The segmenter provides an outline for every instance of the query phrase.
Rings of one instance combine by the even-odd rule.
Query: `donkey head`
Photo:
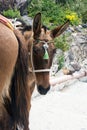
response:
[[[52,30],[48,30],[45,26],[42,26],[41,21],[41,13],[39,13],[34,17],[33,24],[33,57],[34,71],[36,76],[37,86],[38,91],[42,94],[46,94],[49,89],[50,89],[49,76],[49,70],[52,64],[52,60],[55,52],[56,50],[55,46],[54,45],[54,38],[58,37],[60,35],[65,31],[69,24],[69,21],[68,21],[62,25],[57,27]]]

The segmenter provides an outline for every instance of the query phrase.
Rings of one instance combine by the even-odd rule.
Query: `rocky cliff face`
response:
[[[14,8],[16,1],[17,0],[0,0],[0,12],[4,10],[6,10],[10,8]]]
[[[58,68],[59,62],[57,61],[59,61],[58,57],[60,56],[64,56],[64,60],[63,67],[64,68],[67,70],[70,70],[67,72],[74,73],[76,71],[80,71],[81,69],[85,71],[86,69],[87,71],[87,27],[85,24],[85,28],[83,25],[80,25],[76,27],[69,27],[66,31],[65,33],[68,33],[69,31],[70,35],[68,38],[68,42],[70,47],[68,51],[64,52],[60,52],[62,51],[58,50],[54,58],[53,67],[52,65],[53,71],[52,73],[53,75],[58,72]]]
[[[0,12],[4,11],[2,10],[8,10],[6,9],[12,8],[12,9],[16,8],[20,10],[21,15],[23,15],[25,9],[26,10],[27,10],[27,7],[31,1],[32,0],[0,0]],[[26,12],[27,12],[28,11],[26,11]]]
[[[68,66],[76,67],[72,65],[77,65],[79,69],[79,65],[82,69],[83,68],[87,70],[87,28],[83,28],[81,25],[75,28],[73,34],[72,32],[70,37],[72,40],[70,44],[70,48],[68,52],[66,52],[66,60],[65,64],[69,65],[67,66],[70,67]]]

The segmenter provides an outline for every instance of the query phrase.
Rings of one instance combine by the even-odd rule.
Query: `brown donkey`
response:
[[[56,50],[55,46],[54,45],[54,39],[63,33],[69,25],[69,21],[68,21],[64,24],[53,29],[54,30],[49,30],[44,26],[41,24],[41,13],[38,13],[34,18],[33,23],[33,27],[30,29],[25,26],[22,30],[22,34],[23,34],[27,42],[28,49],[30,57],[31,57],[29,61],[32,61],[30,71],[29,71],[30,73],[34,72],[35,74],[37,84],[37,88],[40,93],[42,94],[46,94],[47,92],[50,88],[49,80],[49,76],[50,68],[52,64],[52,60],[55,52]]]
[[[19,39],[15,36],[14,32],[7,27],[1,23],[0,24],[0,130],[17,130],[17,125],[24,130],[29,130],[28,125],[28,113],[29,109],[28,104],[29,95],[28,90],[28,65],[29,67],[28,60],[28,51],[23,42],[21,43]]]
[[[30,107],[31,94],[32,94],[35,84],[35,80],[36,82],[38,91],[42,94],[46,94],[49,89],[50,89],[49,78],[49,70],[51,66],[53,57],[54,52],[55,54],[54,38],[58,36],[64,32],[70,23],[68,22],[52,30],[48,30],[46,27],[41,25],[41,13],[39,13],[34,17],[33,24],[33,28],[30,30],[26,29],[21,32],[17,30],[12,31],[7,27],[1,23],[0,24],[0,130],[18,130],[19,128],[25,130],[29,130],[28,120]]]

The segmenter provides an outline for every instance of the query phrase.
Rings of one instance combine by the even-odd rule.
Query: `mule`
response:
[[[52,30],[50,30],[45,26],[42,25],[41,18],[41,13],[38,13],[34,18],[33,23],[33,27],[29,27],[25,26],[22,30],[22,34],[23,34],[27,42],[28,49],[30,56],[31,54],[33,66],[32,67],[32,71],[30,71],[35,73],[35,74],[37,86],[37,88],[40,94],[46,94],[50,88],[49,77],[50,72],[50,68],[52,64],[53,57],[56,51],[56,49],[54,43],[54,39],[60,35],[66,30],[69,25],[69,21],[68,21],[62,25],[57,27]],[[32,48],[32,53],[31,50],[31,46]],[[23,24],[24,26],[24,23]]]
[[[63,33],[66,28],[68,27],[69,23],[70,22],[67,22],[61,26],[58,27],[52,30],[49,30],[41,24],[41,13],[38,13],[34,18],[33,23],[33,27],[31,30],[23,31],[22,33],[18,30],[13,31],[1,23],[0,24],[0,130],[18,130],[19,128],[25,130],[29,130],[29,125],[28,118],[29,120],[30,102],[32,93],[34,89],[35,83],[36,81],[38,91],[42,94],[46,94],[49,89],[50,89],[49,76],[49,70],[51,66],[53,57],[54,52],[55,54],[54,38],[58,36]]]
[[[21,42],[16,36],[13,31],[1,23],[0,24],[0,130],[16,130],[18,125],[25,130],[29,130],[28,125],[28,101],[29,97],[28,88],[28,65],[29,67],[28,58],[28,51],[24,43]]]

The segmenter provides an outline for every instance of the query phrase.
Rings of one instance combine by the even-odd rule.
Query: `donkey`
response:
[[[28,60],[33,62],[31,64],[32,71],[29,72],[31,73],[35,73],[36,82],[37,84],[37,88],[41,95],[42,94],[46,94],[50,88],[49,77],[50,72],[50,68],[52,64],[53,57],[56,51],[56,49],[54,43],[54,39],[60,35],[66,30],[69,25],[69,21],[68,21],[62,25],[57,27],[52,30],[48,30],[48,28],[47,27],[42,25],[41,18],[41,13],[38,13],[34,18],[33,22],[33,26],[31,27],[23,26],[25,27],[21,30],[26,40],[26,44],[28,47],[28,51],[31,58]],[[24,26],[24,23],[23,24]]]

